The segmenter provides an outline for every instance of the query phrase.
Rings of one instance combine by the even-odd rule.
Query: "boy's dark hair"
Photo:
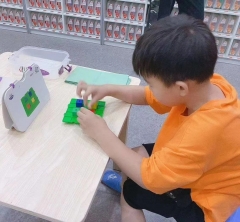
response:
[[[177,81],[194,80],[200,83],[210,78],[213,74],[215,65],[217,58],[217,49],[215,39],[209,28],[204,22],[182,14],[177,16],[164,18],[160,20],[153,26],[142,36],[140,38],[137,43],[133,54],[132,63],[135,72],[143,77],[148,77],[153,76],[159,78],[166,86],[170,86]]]

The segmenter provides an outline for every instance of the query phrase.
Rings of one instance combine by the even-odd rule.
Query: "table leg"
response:
[[[120,133],[119,135],[119,139],[125,144],[126,144],[127,132],[128,123],[129,117],[129,113],[126,118]],[[113,162],[113,169],[119,171],[121,171],[119,167]]]

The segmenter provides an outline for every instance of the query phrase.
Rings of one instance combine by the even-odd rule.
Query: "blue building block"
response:
[[[230,217],[231,218],[227,218],[229,219],[225,222],[240,222],[240,206]]]
[[[80,107],[79,108],[84,106],[84,101],[81,99],[77,99],[76,103],[76,107]]]

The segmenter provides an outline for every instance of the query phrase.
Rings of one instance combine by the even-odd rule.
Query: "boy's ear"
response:
[[[182,81],[177,81],[175,84],[179,92],[179,95],[183,97],[187,95],[189,91],[189,88],[187,83]]]

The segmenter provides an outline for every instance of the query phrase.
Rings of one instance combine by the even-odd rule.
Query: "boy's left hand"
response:
[[[102,118],[95,114],[91,111],[83,107],[80,110],[78,113],[78,120],[84,132],[85,133],[92,138],[97,141],[98,135],[105,130],[109,130],[109,129],[106,123]]]

